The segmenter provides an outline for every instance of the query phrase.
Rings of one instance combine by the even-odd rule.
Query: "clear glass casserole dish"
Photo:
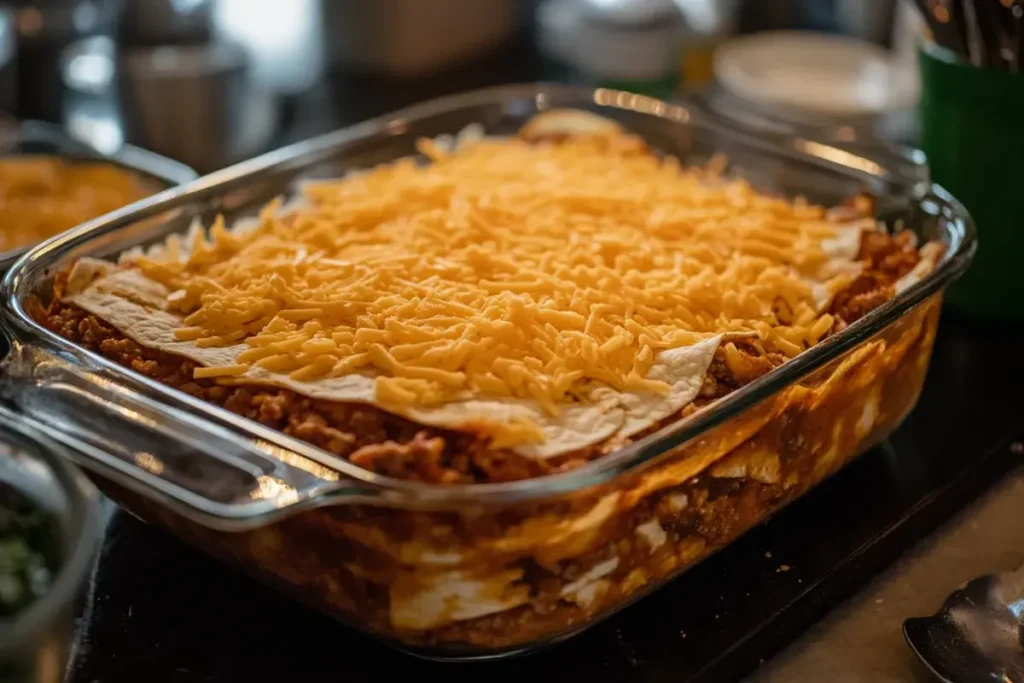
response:
[[[29,417],[76,451],[79,460],[122,505],[324,612],[410,652],[437,658],[493,657],[526,651],[576,634],[700,561],[885,437],[911,411],[924,381],[945,286],[967,267],[975,249],[973,228],[961,205],[917,173],[905,173],[838,147],[798,137],[773,137],[717,122],[698,111],[616,91],[514,85],[434,101],[268,154],[80,227],[31,251],[10,271],[3,284],[4,317],[16,346],[5,366],[7,393]],[[554,108],[585,109],[615,120],[659,150],[694,164],[720,153],[758,189],[833,206],[864,189],[876,196],[878,218],[944,245],[943,257],[929,275],[853,324],[713,405],[599,459],[564,473],[509,483],[434,485],[383,477],[290,436],[161,384],[67,341],[39,324],[27,309],[32,298],[46,302],[53,294],[53,277],[84,256],[109,257],[186,231],[194,220],[247,218],[276,196],[291,194],[299,180],[336,176],[416,153],[416,139],[454,133],[478,123],[491,135],[512,134],[537,112]]]

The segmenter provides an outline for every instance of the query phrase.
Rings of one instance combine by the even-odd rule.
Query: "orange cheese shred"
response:
[[[240,374],[252,364],[305,381],[363,372],[376,377],[379,401],[424,406],[479,395],[534,399],[550,411],[571,397],[582,382],[600,381],[621,390],[667,391],[668,385],[646,377],[659,352],[728,331],[754,332],[791,357],[817,341],[833,323],[816,311],[810,285],[827,259],[820,245],[837,231],[824,209],[801,200],[789,201],[757,192],[745,181],[723,177],[718,168],[683,168],[676,159],[659,159],[640,144],[611,144],[608,139],[592,136],[535,144],[516,139],[481,139],[451,147],[424,140],[418,147],[430,163],[405,159],[339,180],[306,185],[302,204],[286,210],[272,204],[241,237],[218,222],[186,248],[135,259],[143,274],[175,291],[167,306],[184,317],[176,338],[211,345],[245,344],[232,367],[196,369],[197,378]]]

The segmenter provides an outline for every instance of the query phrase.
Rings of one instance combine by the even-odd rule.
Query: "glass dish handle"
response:
[[[717,115],[698,97],[683,97],[681,101],[693,117],[709,126],[726,128],[735,133],[758,136],[765,133],[786,139],[785,145],[805,154],[825,159],[855,169],[863,169],[865,162],[875,162],[885,173],[898,175],[900,181],[912,185],[931,182],[925,154],[919,149],[894,143],[871,136],[850,126],[819,124],[790,121],[766,112],[749,109],[744,110],[745,121]],[[874,174],[879,169],[871,169]]]
[[[858,134],[845,128],[834,129],[826,127],[794,126],[791,135],[792,144],[800,152],[845,165],[854,169],[867,170],[874,174],[883,173],[897,176],[897,181],[912,185],[926,185],[930,183],[930,174],[925,155],[921,150]],[[879,169],[865,167],[865,162],[877,164]]]
[[[160,502],[180,514],[208,526],[225,530],[244,530],[267,524],[304,509],[326,503],[326,498],[337,504],[339,496],[361,493],[361,482],[350,482],[337,473],[291,453],[288,462],[224,428],[121,387],[103,376],[102,371],[88,372],[58,356],[30,346],[16,345],[0,367],[5,378],[0,393],[21,410],[27,421],[70,448],[83,468],[96,471],[135,493]]]

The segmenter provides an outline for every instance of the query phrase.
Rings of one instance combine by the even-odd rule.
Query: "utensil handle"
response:
[[[17,344],[0,368],[4,377],[2,394],[24,412],[26,420],[72,450],[78,464],[134,492],[159,501],[177,513],[216,529],[241,530],[259,527],[323,501],[318,499],[328,493],[359,492],[359,486],[337,473],[292,453],[287,463],[280,454],[271,456],[271,445],[250,441],[220,426],[137,393],[103,377],[102,372],[86,372],[59,357],[38,348]]]
[[[952,21],[953,12],[952,0],[914,0],[916,5],[929,28],[934,42],[939,45],[954,52],[960,56],[967,57],[967,48],[964,36],[961,31],[962,26]]]

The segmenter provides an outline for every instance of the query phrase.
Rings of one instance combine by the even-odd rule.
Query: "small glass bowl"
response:
[[[93,560],[101,538],[100,510],[96,490],[68,460],[65,449],[37,431],[25,425],[22,418],[0,404],[0,485],[10,486],[52,515],[59,536],[60,562],[49,589],[44,595],[10,618],[0,618],[0,681],[18,683],[58,683],[63,680],[71,644],[78,601],[89,578]]]

